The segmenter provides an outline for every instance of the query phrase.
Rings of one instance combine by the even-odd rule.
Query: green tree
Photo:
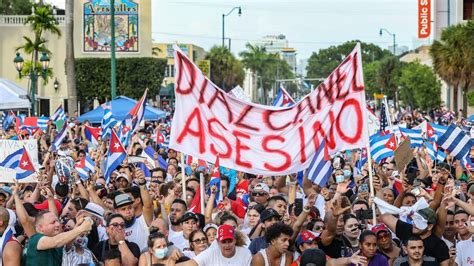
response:
[[[236,85],[242,85],[244,80],[245,74],[242,63],[230,52],[228,48],[220,46],[213,46],[210,50],[206,55],[206,59],[210,60],[211,70],[210,74],[210,78],[215,84],[223,89],[223,90],[228,91],[232,90]]]
[[[369,63],[368,63],[363,66],[363,70],[365,87],[366,94],[368,98],[373,98],[374,93],[381,93],[381,88],[378,83],[377,80],[377,76],[378,70],[380,66],[380,61],[374,61]]]
[[[453,110],[458,111],[458,93],[457,89],[461,87],[463,91],[463,116],[467,116],[467,96],[469,89],[474,83],[474,22],[470,21],[465,24],[459,24],[448,27],[443,30],[440,40],[435,40],[430,49],[430,53],[433,59],[433,66],[437,74],[449,85],[453,87]]]
[[[33,4],[31,0],[3,0],[1,1],[0,2],[0,14],[3,15],[27,15],[31,14],[31,12]]]
[[[394,100],[394,105],[395,109],[398,109],[398,85],[397,80],[400,74],[400,68],[401,64],[398,58],[394,56],[383,58],[380,62],[379,67],[377,71],[377,82],[380,86],[383,94],[385,94],[389,97],[394,97],[395,101]]]
[[[123,73],[117,76],[117,94],[127,96],[138,100],[142,95],[145,89],[148,88],[148,97],[153,98],[158,94],[163,80],[166,63],[166,59],[151,58],[148,57],[144,58],[117,58],[117,73]],[[82,100],[89,98],[99,97],[100,101],[110,97],[110,64],[110,59],[106,58],[81,58],[75,60],[76,70],[76,80],[78,97]]]
[[[359,40],[353,40],[337,46],[331,46],[313,53],[308,61],[307,72],[307,76],[311,78],[326,78],[342,61],[354,48],[358,42],[361,43],[362,57],[363,64],[365,64],[379,60],[392,54],[387,50],[383,50],[378,46],[374,44],[357,41]]]
[[[431,67],[421,64],[418,62],[411,62],[402,67],[400,76],[398,82],[401,88],[400,93],[400,97],[406,105],[416,108],[420,108],[424,110],[428,110],[440,106],[441,102],[440,95],[441,89],[441,85]]]

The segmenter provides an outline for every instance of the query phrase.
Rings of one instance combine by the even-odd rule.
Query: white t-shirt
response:
[[[147,244],[149,233],[149,229],[147,224],[143,215],[139,215],[141,216],[137,217],[134,223],[131,227],[127,228],[125,228],[125,236],[126,240],[132,242],[136,243],[139,247],[141,252],[146,251],[148,248]]]
[[[457,253],[455,261],[456,262],[458,266],[462,266],[473,265],[474,263],[474,243],[471,238],[467,240],[461,241],[457,243],[456,247]]]
[[[169,242],[172,242],[174,246],[180,250],[182,252],[189,250],[189,240],[186,240],[184,237],[183,233],[181,232],[182,233],[178,235],[174,235],[176,236],[172,238],[169,238]]]
[[[183,233],[182,229],[181,231],[175,231],[171,228],[171,224],[170,224],[168,232],[168,238],[171,243],[172,241],[170,240],[176,237],[178,237],[178,236],[183,234]]]
[[[236,252],[234,256],[230,258],[227,258],[223,256],[219,248],[220,247],[214,248],[210,247],[192,259],[200,266],[213,266],[217,265],[228,266],[243,266],[250,265],[252,257],[250,250],[246,248],[240,247],[236,247]]]

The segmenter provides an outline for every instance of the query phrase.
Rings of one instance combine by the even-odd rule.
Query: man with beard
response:
[[[399,220],[391,214],[386,213],[381,216],[383,222],[393,231],[394,231],[399,239],[406,242],[411,236],[418,236],[423,240],[424,248],[424,255],[434,257],[441,266],[445,266],[449,265],[449,250],[445,242],[435,235],[433,231],[436,225],[436,213],[429,207],[417,211],[419,215],[423,218],[425,223],[415,220],[413,225]]]
[[[115,196],[114,203],[114,208],[116,212],[120,214],[124,217],[126,226],[125,231],[125,236],[126,240],[136,243],[139,247],[141,252],[148,248],[147,244],[149,233],[147,222],[145,220],[143,215],[138,218],[134,216],[134,212],[133,205],[134,201],[129,194],[123,193]]]
[[[396,246],[393,240],[392,239],[392,235],[391,233],[385,225],[386,224],[379,224],[374,226],[371,230],[376,234],[377,240],[377,244],[379,251],[379,253],[383,255],[389,260],[389,264],[391,265],[396,258],[400,255],[400,248]]]
[[[400,257],[395,260],[393,266],[419,266],[417,265],[424,266],[435,266],[439,265],[433,257],[428,257],[423,255],[424,253],[424,241],[418,236],[413,235],[408,237],[404,245],[404,249],[407,255],[406,257]]]
[[[454,221],[454,212],[450,211],[452,210],[447,210],[446,220],[446,224],[444,230],[443,235],[441,239],[445,242],[449,249],[450,248],[454,245],[454,244],[456,240],[455,238],[456,230],[455,232]]]
[[[174,243],[174,240],[178,238],[178,239],[182,237],[183,233],[181,223],[181,219],[185,213],[187,209],[187,206],[185,202],[181,199],[175,199],[172,203],[170,210],[169,219],[169,224],[170,222],[169,229],[168,240]],[[163,217],[163,221],[167,222],[165,217]]]
[[[36,234],[32,235],[26,247],[26,266],[41,265],[47,265],[60,266],[62,262],[63,250],[64,245],[73,241],[77,237],[82,234],[87,234],[92,228],[92,221],[88,219],[85,219],[78,222],[75,228],[67,232],[61,233],[61,225],[56,215],[48,211],[40,212],[36,218],[35,225]]]

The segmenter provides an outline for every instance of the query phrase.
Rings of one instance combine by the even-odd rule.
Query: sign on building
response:
[[[101,0],[83,0],[83,48],[84,52],[110,52],[111,37],[110,8],[110,2]],[[115,43],[117,52],[139,52],[139,5],[134,1],[126,0],[115,1]]]

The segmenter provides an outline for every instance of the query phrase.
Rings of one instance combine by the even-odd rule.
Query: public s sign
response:
[[[418,38],[427,38],[430,36],[431,32],[431,0],[418,0]]]

